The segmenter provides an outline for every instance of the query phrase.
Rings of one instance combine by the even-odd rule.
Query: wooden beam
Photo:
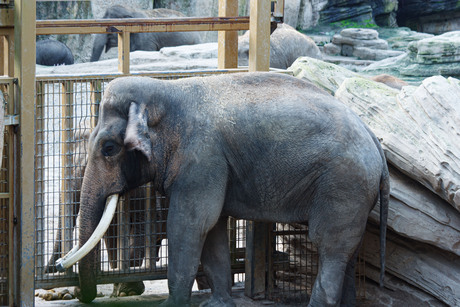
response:
[[[36,36],[35,26],[36,12],[36,1],[24,0],[14,0],[14,7],[14,36],[15,50],[14,75],[18,81],[18,101],[20,120],[18,135],[19,142],[17,156],[20,160],[18,167],[18,184],[17,199],[14,200],[18,223],[15,229],[16,239],[15,237],[16,250],[14,255],[8,257],[15,257],[16,261],[17,274],[15,274],[15,301],[9,304],[20,306],[33,306],[34,302],[35,261],[35,227],[34,192],[35,188],[34,175],[35,167],[34,163],[35,145],[35,112],[34,108],[35,100],[35,66],[36,50],[35,46]]]
[[[130,70],[130,33],[125,31],[118,33],[118,71],[121,73],[125,74],[129,74]]]
[[[238,35],[237,31],[218,31],[218,69],[232,68],[236,68],[238,65]],[[219,17],[238,16],[238,0],[219,0]]]
[[[192,17],[176,19],[138,19],[133,18],[128,20],[118,19],[104,19],[70,20],[38,20],[36,23],[36,35],[64,34],[80,34],[103,33],[109,33],[125,31],[132,33],[146,32],[203,31],[226,31],[249,30],[249,17],[245,17],[210,17],[204,18],[196,17]]]
[[[249,71],[269,71],[270,51],[270,18],[271,1],[263,0],[252,0],[250,3],[250,24],[249,47]]]

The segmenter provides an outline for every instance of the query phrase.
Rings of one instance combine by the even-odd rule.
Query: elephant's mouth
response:
[[[85,256],[95,247],[102,238],[108,228],[115,213],[119,196],[118,194],[113,194],[115,195],[110,195],[107,199],[103,214],[99,223],[95,230],[91,236],[87,241],[81,248],[77,245],[68,253],[63,257],[56,261],[56,266],[57,270],[63,272]],[[77,222],[78,224],[79,219],[78,217]]]

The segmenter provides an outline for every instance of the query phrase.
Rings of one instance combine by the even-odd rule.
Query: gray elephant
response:
[[[130,33],[130,51],[140,50],[151,51],[157,51],[164,47],[197,44],[202,40],[197,32],[154,32],[150,33]],[[185,15],[177,11],[168,9],[156,9],[143,11],[132,9],[119,5],[114,5],[106,10],[103,18],[107,19],[130,18],[158,18],[185,17]],[[118,39],[117,34],[96,34],[90,61],[98,61],[104,48],[106,53],[111,47],[117,47],[118,43]]]
[[[381,251],[382,279],[384,270],[385,235],[389,195],[389,177],[384,153],[376,137],[354,112],[326,92],[305,81],[284,74],[270,73],[240,73],[235,74],[167,81],[141,77],[118,78],[107,86],[100,108],[100,120],[90,136],[88,159],[82,186],[80,214],[82,226],[79,235],[81,246],[89,239],[102,216],[107,197],[152,181],[156,189],[168,196],[170,200],[167,227],[169,256],[168,271],[169,296],[163,306],[190,306],[191,289],[200,261],[212,289],[212,295],[206,306],[232,306],[230,263],[227,233],[227,217],[267,222],[308,223],[310,240],[318,247],[319,269],[310,300],[310,306],[354,305],[355,301],[354,265],[369,213],[380,198]],[[96,298],[96,252],[92,251],[79,261],[80,301],[89,302]]]
[[[44,40],[38,40],[36,43],[36,64],[48,66],[63,65],[69,65],[74,64],[74,57],[70,49],[63,43],[59,41],[50,39],[46,39]]]
[[[291,66],[294,61],[299,57],[304,56],[320,59],[322,59],[322,55],[320,50],[311,38],[299,32],[292,27],[286,24],[278,24],[277,27],[270,36],[270,67],[282,69],[286,69]],[[245,34],[238,38],[238,64],[241,66],[248,66],[249,50],[249,31],[246,31]]]

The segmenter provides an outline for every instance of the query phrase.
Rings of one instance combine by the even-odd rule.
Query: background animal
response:
[[[154,32],[150,33],[130,33],[130,51],[140,50],[151,51],[157,51],[164,47],[197,44],[201,42],[200,35],[196,32]],[[185,17],[185,15],[177,11],[168,9],[138,10],[129,8],[119,5],[115,5],[107,9],[103,17],[105,19],[132,18],[160,18]],[[118,38],[116,33],[114,34],[96,34],[94,41],[92,53],[90,61],[98,61],[104,48],[106,53],[113,47],[117,47],[118,43]]]
[[[391,75],[385,74],[381,74],[379,75],[373,76],[370,78],[371,80],[385,84],[390,87],[400,90],[403,89],[401,88],[408,85],[408,83],[398,78]]]
[[[320,59],[322,59],[322,55],[321,52],[313,40],[309,37],[299,32],[292,27],[286,24],[279,24],[270,36],[270,67],[282,69],[286,69],[291,66],[294,61],[299,57],[304,56]],[[245,34],[238,38],[238,64],[241,66],[247,66],[249,57],[249,31],[246,31]]]
[[[389,175],[383,151],[376,137],[355,113],[333,97],[309,83],[287,75],[272,73],[243,73],[168,81],[139,77],[119,78],[109,83],[101,103],[99,121],[90,138],[88,160],[82,185],[80,214],[82,226],[79,233],[80,245],[84,244],[92,234],[100,220],[107,197],[150,182],[170,199],[167,225],[168,247],[168,282],[170,295],[164,306],[185,306],[190,304],[191,289],[200,261],[213,291],[208,306],[235,306],[231,297],[231,277],[227,230],[227,217],[269,222],[308,223],[310,240],[318,247],[319,269],[309,306],[355,305],[354,265],[370,211],[380,198],[381,254],[384,269],[385,235],[389,193]],[[79,261],[80,301],[91,302],[96,294],[97,255],[93,251]]]
[[[72,53],[70,49],[63,43],[59,41],[50,39],[46,39],[44,40],[38,40],[36,43],[36,64],[48,66],[61,65],[63,64],[68,65],[74,64],[74,58]]]

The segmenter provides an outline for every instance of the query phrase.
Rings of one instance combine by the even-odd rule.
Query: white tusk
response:
[[[64,271],[73,265],[78,261],[88,254],[99,242],[107,230],[115,213],[119,196],[117,193],[108,197],[104,211],[100,221],[98,225],[91,236],[84,245],[79,249],[77,244],[72,250],[63,257],[58,259],[56,262],[56,267],[58,271]]]

